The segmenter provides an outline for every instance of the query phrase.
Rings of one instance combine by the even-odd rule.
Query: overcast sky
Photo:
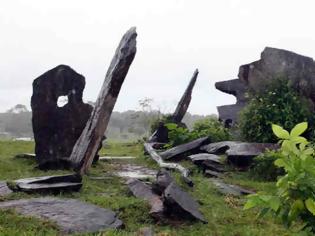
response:
[[[216,113],[216,106],[235,102],[234,97],[217,91],[214,86],[214,82],[236,78],[240,65],[259,59],[261,52],[266,45],[290,50],[315,58],[315,2],[311,0],[189,0],[160,0],[156,1],[144,0],[97,0],[0,0],[0,111],[4,111],[19,103],[29,106],[33,80],[48,70],[60,64],[67,64],[86,77],[84,100],[95,101],[97,97],[110,61],[123,34],[132,26],[136,26],[138,34],[138,51],[119,96],[115,109],[121,111],[139,108],[138,100],[146,97],[155,99],[153,106],[159,106],[162,111],[171,112],[184,91],[195,68],[199,69],[200,73],[194,90],[189,112],[200,114]]]

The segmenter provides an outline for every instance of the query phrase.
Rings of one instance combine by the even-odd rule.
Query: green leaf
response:
[[[299,136],[303,133],[304,133],[308,126],[308,123],[307,122],[303,122],[298,124],[291,130],[290,135],[291,137],[295,137]]]
[[[315,203],[313,199],[309,198],[305,201],[305,205],[308,210],[314,215],[315,215]]]
[[[288,131],[284,130],[281,126],[274,124],[272,124],[272,129],[274,133],[278,138],[283,139],[289,139],[290,137],[290,135]]]

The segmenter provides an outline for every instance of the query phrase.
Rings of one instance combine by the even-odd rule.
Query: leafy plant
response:
[[[201,137],[209,137],[212,142],[217,142],[231,139],[228,130],[223,126],[221,122],[214,118],[208,118],[201,120],[197,121],[194,125],[192,131],[184,127],[182,127],[174,123],[168,123],[164,125],[168,128],[169,144],[166,146],[169,147],[176,146],[180,144],[186,143]]]
[[[230,134],[228,129],[223,126],[223,125],[218,119],[214,118],[206,118],[208,119],[204,119],[196,121],[193,127],[193,132],[197,133],[199,137],[203,137],[207,136],[210,138],[211,142],[216,142],[230,140]]]
[[[308,140],[301,136],[307,128],[308,124],[304,122],[295,126],[290,133],[278,125],[272,125],[272,129],[274,133],[281,141],[281,154],[275,161],[275,165],[285,169],[285,174],[283,177],[279,178],[276,184],[277,188],[277,195],[271,195],[260,193],[250,195],[243,209],[249,209],[254,207],[258,207],[262,209],[260,214],[261,216],[268,212],[271,212],[281,219],[286,226],[290,226],[295,221],[300,219],[304,222],[303,229],[309,228],[313,232],[315,232],[315,168],[314,149],[310,146]]]
[[[241,111],[239,124],[242,138],[247,141],[256,142],[276,142],[276,138],[271,131],[271,124],[278,124],[289,130],[293,128],[295,124],[301,121],[306,121],[312,124],[313,122],[313,115],[310,109],[310,105],[306,99],[300,96],[296,90],[290,86],[288,80],[281,78],[277,78],[262,91],[249,94],[250,100],[249,104]],[[309,134],[313,132],[313,129],[309,129]]]
[[[274,161],[282,155],[277,151],[274,150],[270,151],[266,151],[265,153],[261,154],[253,159],[253,162],[249,170],[249,175],[255,179],[267,181],[276,181],[278,176],[284,175],[284,169],[275,165]]]

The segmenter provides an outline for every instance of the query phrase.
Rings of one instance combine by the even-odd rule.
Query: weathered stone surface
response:
[[[92,109],[91,105],[83,103],[82,96],[85,85],[85,78],[66,65],[59,65],[35,79],[33,83],[33,94],[31,99],[32,115],[32,121],[35,143],[36,160],[37,160],[40,168],[46,169],[63,168],[68,166],[68,158],[76,141],[82,132],[91,113]],[[68,103],[62,107],[57,106],[58,96],[68,96]]]
[[[122,227],[123,222],[119,220],[114,212],[110,210],[101,208],[91,204],[86,203],[73,199],[63,199],[47,197],[43,198],[24,199],[4,202],[0,202],[0,209],[13,208],[19,213],[27,216],[31,216],[51,221],[56,223],[63,233],[82,233],[95,232],[108,229],[114,229]]]
[[[168,134],[168,130],[166,126],[165,127],[164,122],[159,122],[159,124],[157,130],[149,137],[148,142],[153,143],[168,143],[169,141]]]
[[[12,190],[10,189],[5,181],[0,181],[0,197],[6,196],[10,194],[11,192],[12,194]]]
[[[225,172],[225,170],[224,165],[217,163],[216,163],[212,161],[206,160],[207,161],[203,161],[201,165],[202,166],[204,171],[208,169],[209,170],[215,171],[218,172]]]
[[[312,58],[303,56],[286,50],[267,47],[262,51],[260,60],[241,66],[239,69],[238,79],[228,80],[230,81],[217,82],[215,86],[219,90],[232,95],[236,96],[237,100],[236,105],[232,107],[218,107],[219,115],[220,119],[224,121],[228,119],[238,119],[237,113],[239,113],[239,109],[245,106],[247,102],[247,93],[249,90],[254,91],[260,91],[265,88],[265,86],[273,80],[280,77],[288,78],[293,87],[300,93],[307,98],[309,98],[315,105],[315,95],[313,92],[315,88],[315,63]]]
[[[197,79],[199,72],[197,68],[194,72],[192,77],[183,95],[178,104],[172,117],[173,122],[178,124],[181,123],[181,122],[183,118],[186,113],[190,103],[191,99],[192,92]]]
[[[276,144],[266,143],[239,143],[239,144],[231,146],[226,152],[228,158],[228,162],[236,166],[241,167],[248,167],[252,162],[253,157],[260,155],[262,153],[268,149],[271,150],[275,150],[279,148],[280,147]]]
[[[203,137],[184,144],[182,144],[172,148],[158,154],[165,160],[167,160],[179,155],[189,152],[193,152],[199,149],[199,147],[210,142],[208,137]]]
[[[182,121],[182,120],[186,113],[190,104],[193,89],[197,79],[199,72],[197,68],[194,72],[192,77],[189,83],[176,108],[174,112],[170,117],[170,119],[172,122],[177,124],[181,127],[186,127],[186,126]],[[149,137],[148,142],[150,143],[157,142],[164,143],[168,143],[169,140],[168,135],[168,130],[165,126],[163,122],[160,122],[158,127],[156,131]]]
[[[200,147],[200,150],[212,154],[225,154],[225,152],[233,146],[238,144],[242,142],[232,141],[223,141],[221,142],[211,143]]]
[[[188,158],[189,158],[193,161],[192,162],[196,164],[201,163],[205,161],[211,161],[218,164],[222,164],[222,162],[221,157],[214,154],[202,153],[197,154],[189,155]]]
[[[200,149],[209,153],[216,154],[227,154],[228,162],[239,167],[247,167],[251,164],[253,157],[260,155],[262,153],[268,149],[271,150],[275,150],[279,148],[278,144],[266,143],[250,143],[242,142],[226,141],[222,141],[224,142],[213,143],[203,146]]]
[[[207,177],[209,177],[222,178],[223,176],[222,174],[216,171],[211,170],[207,169],[204,171],[204,175]]]
[[[158,195],[162,195],[165,190],[174,180],[171,176],[169,172],[167,170],[163,169],[162,169],[157,173],[156,178],[156,180],[153,184],[153,191],[157,193]]]
[[[46,176],[30,178],[21,179],[14,181],[15,185],[15,189],[14,190],[26,192],[31,193],[35,193],[50,192],[57,193],[61,191],[79,191],[82,186],[82,180],[81,176],[77,175],[57,175],[55,176]]]
[[[240,187],[238,186],[224,183],[222,180],[214,178],[211,178],[211,181],[215,186],[220,193],[226,195],[231,195],[238,196],[250,194],[253,194],[254,192]]]
[[[137,38],[136,28],[133,27],[125,33],[120,42],[106,74],[105,79],[98,97],[94,108],[88,121],[79,138],[75,144],[69,159],[71,162],[73,167],[83,175],[87,172],[93,161],[94,156],[96,155],[107,127],[109,120],[118,96],[122,85],[127,74],[130,66],[136,54],[136,36]]]
[[[163,218],[164,206],[160,196],[156,195],[152,190],[152,187],[136,179],[131,179],[127,181],[127,184],[129,189],[135,197],[147,200],[151,207],[151,209],[149,213],[152,217],[156,219],[160,219]]]
[[[202,222],[207,223],[207,222],[204,218],[204,217],[199,210],[199,205],[188,193],[183,190],[174,182],[173,182],[165,189],[164,196],[165,200],[164,203],[167,207],[169,215],[170,214],[181,218],[185,218],[198,220]]]

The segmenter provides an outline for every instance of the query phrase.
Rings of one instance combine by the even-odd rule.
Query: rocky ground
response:
[[[207,223],[190,220],[181,220],[175,219],[163,221],[154,219],[149,213],[151,207],[147,201],[133,196],[128,187],[127,183],[130,178],[136,178],[146,183],[152,181],[159,168],[151,158],[143,154],[143,144],[108,144],[101,151],[101,156],[107,156],[91,169],[88,175],[83,177],[83,184],[80,192],[64,192],[57,194],[52,194],[12,192],[0,183],[0,193],[4,193],[0,198],[0,235],[55,235],[74,232],[79,232],[83,235],[150,235],[150,230],[157,235],[289,235],[293,234],[269,216],[263,219],[255,219],[257,212],[253,211],[243,211],[242,207],[244,203],[246,191],[274,191],[273,187],[274,183],[268,183],[251,180],[246,172],[239,172],[232,168],[224,165],[225,172],[220,172],[218,176],[213,176],[213,172],[204,175],[199,167],[188,159],[180,162],[186,167],[193,171],[191,177],[194,183],[194,187],[190,187],[182,181],[179,173],[172,172],[179,187],[195,199],[198,203],[200,211]],[[61,174],[68,174],[68,171],[41,171],[35,168],[36,164],[32,156],[13,158],[20,153],[32,153],[34,144],[30,142],[18,142],[0,141],[0,181],[10,181],[22,178]],[[99,234],[91,232],[99,230],[104,233]],[[108,220],[98,221],[107,217]],[[198,157],[193,158],[198,162]],[[92,220],[94,216],[97,220]]]

